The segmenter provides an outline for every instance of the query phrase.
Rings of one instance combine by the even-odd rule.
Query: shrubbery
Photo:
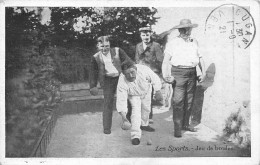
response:
[[[58,48],[52,48],[54,52],[55,52],[53,57],[55,62],[55,67],[56,67],[54,72],[56,77],[63,83],[69,83],[86,82],[88,79],[88,74],[90,61],[90,57],[95,54],[96,50],[96,48],[95,47],[91,47],[87,49],[83,49],[79,48],[69,49],[61,47],[56,47]]]
[[[38,55],[36,54],[38,53],[34,50],[38,48],[34,46],[31,46],[31,47],[24,48],[26,47],[14,48],[10,49],[6,51],[6,78],[9,79],[19,76],[20,73],[23,69],[28,68],[28,64],[27,62],[30,57]]]
[[[223,131],[223,137],[228,141],[230,141],[236,144],[240,147],[242,148],[242,156],[251,156],[251,140],[250,115],[251,114],[250,111],[249,103],[247,102],[248,103],[245,102],[238,110],[237,112],[231,113],[229,117],[227,118],[224,130]]]
[[[54,74],[54,63],[50,53],[42,56],[37,55],[35,52],[30,54],[27,62],[29,68],[23,71],[21,76],[14,79],[7,80],[6,87],[6,157],[25,157],[29,156],[33,149],[41,133],[46,126],[48,122],[51,118],[52,112],[56,109],[59,102],[61,101],[59,89],[60,87],[60,82],[55,79]]]

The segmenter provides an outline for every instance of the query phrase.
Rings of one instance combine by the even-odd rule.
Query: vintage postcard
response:
[[[1,7],[1,86],[1,135],[0,139],[1,153],[0,165],[27,164],[125,164],[234,164],[260,164],[259,103],[260,62],[259,55],[260,2],[255,0],[241,1],[210,1],[130,0],[85,0],[75,1],[61,0],[55,1],[5,0],[0,3]]]

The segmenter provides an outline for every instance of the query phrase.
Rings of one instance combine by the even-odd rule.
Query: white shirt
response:
[[[199,49],[197,41],[194,38],[193,41],[190,41],[187,42],[182,39],[183,38],[177,37],[168,42],[166,45],[165,51],[165,56],[169,56],[170,61],[169,61],[171,65],[179,67],[195,67],[197,66],[199,62],[199,58],[202,57],[199,52]]]
[[[143,42],[142,41],[143,47],[144,51],[147,47],[147,44]]]
[[[157,74],[156,74],[148,67],[144,65],[136,64],[137,70],[136,76],[136,80],[132,82],[127,81],[123,73],[120,74],[117,87],[117,99],[116,103],[117,111],[120,112],[127,112],[127,100],[128,96],[139,96],[141,97],[147,94],[148,91],[152,84],[154,91],[156,91],[160,90],[162,86],[161,81]]]
[[[105,69],[107,77],[108,76],[115,77],[119,75],[119,73],[115,66],[114,66],[112,62],[111,54],[109,51],[107,55],[103,55],[105,54],[101,53],[102,54],[102,58],[105,65]]]

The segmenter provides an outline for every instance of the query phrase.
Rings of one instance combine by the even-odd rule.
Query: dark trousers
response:
[[[174,76],[175,80],[173,84],[173,117],[174,127],[175,131],[180,131],[182,126],[189,126],[189,120],[191,115],[192,105],[196,87],[196,68],[183,69],[183,68],[172,67],[172,75]]]
[[[149,115],[149,119],[152,119],[153,117],[153,109],[151,104],[151,111]],[[153,102],[154,89],[152,86],[151,99]]]
[[[103,126],[104,130],[111,130],[112,124],[113,106],[114,98],[114,94],[115,96],[118,81],[118,77],[109,77],[105,76],[104,81],[104,85],[103,89],[104,99],[103,118]]]

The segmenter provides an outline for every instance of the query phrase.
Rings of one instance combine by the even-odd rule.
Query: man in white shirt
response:
[[[173,94],[173,110],[174,132],[174,137],[181,137],[181,130],[183,130],[195,132],[197,130],[190,126],[189,121],[191,113],[191,108],[195,92],[197,79],[202,82],[205,74],[205,70],[203,58],[199,52],[199,48],[198,43],[196,39],[190,37],[192,29],[198,26],[197,24],[192,24],[189,19],[184,19],[180,21],[180,25],[173,27],[179,30],[180,34],[179,36],[171,40],[166,44],[164,60],[163,59],[162,70],[163,76],[165,81],[173,84],[174,93]],[[202,75],[197,76],[196,68],[197,64],[201,70]]]
[[[132,126],[131,127],[131,139],[133,145],[138,145],[140,142],[141,134],[141,130],[152,132],[155,130],[149,126],[149,116],[151,109],[151,97],[152,87],[154,88],[155,94],[155,99],[160,100],[162,99],[162,95],[160,91],[161,87],[161,82],[159,77],[148,67],[144,65],[136,64],[130,61],[127,61],[122,64],[121,70],[122,68],[122,73],[119,78],[117,88],[117,97],[116,106],[117,110],[122,117],[123,122],[128,121],[126,117],[127,111],[128,111],[127,106],[127,98],[130,103],[132,108],[131,121]]]
[[[129,60],[131,60],[127,55],[122,49],[117,47],[111,48],[110,45],[109,37],[107,36],[102,36],[97,39],[97,46],[99,51],[91,57],[91,62],[89,75],[90,83],[90,92],[93,96],[98,94],[97,82],[99,81],[102,88],[103,88],[104,100],[104,107],[102,116],[103,118],[103,123],[104,133],[107,134],[111,134],[112,121],[113,109],[114,96],[115,94],[119,76],[121,72],[121,66],[122,62]]]

